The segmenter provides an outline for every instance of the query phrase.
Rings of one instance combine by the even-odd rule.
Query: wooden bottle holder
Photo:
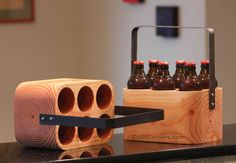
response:
[[[208,96],[209,90],[207,89],[200,91],[187,91],[187,92],[175,90],[169,91],[141,90],[133,90],[124,88],[123,93],[123,98],[124,106],[129,106],[153,108],[164,108],[164,120],[156,122],[153,122],[127,127],[124,128],[124,139],[129,140],[156,142],[176,143],[183,144],[197,144],[220,140],[222,139],[222,88],[216,88],[216,105],[214,110],[209,110],[208,100],[209,102]]]
[[[176,90],[162,91],[158,91],[149,89],[137,90],[124,88],[123,93],[123,102],[124,106],[159,108],[164,109],[164,120],[156,122],[152,122],[128,127],[124,127],[124,140],[130,140],[156,142],[174,143],[185,144],[197,144],[215,141],[222,139],[222,88],[218,87],[216,89],[215,78],[214,45],[214,33],[213,29],[206,29],[208,31],[209,41],[210,71],[210,89],[206,89],[199,91],[180,91]],[[169,28],[181,28],[179,27],[149,26],[140,26],[134,28],[132,32],[132,48],[131,65],[137,58],[137,32],[140,27]],[[184,29],[189,27],[180,27]],[[206,28],[195,28],[198,29],[204,29]],[[132,72],[132,65],[131,70]]]
[[[60,115],[85,117],[110,118],[114,117],[114,91],[110,82],[103,80],[91,80],[69,79],[55,79],[53,80],[47,80],[27,82],[21,83],[17,88],[15,92],[14,104],[15,136],[17,141],[26,146],[50,148],[57,148],[65,150],[106,143],[111,139],[113,131],[112,129],[106,129],[92,128],[65,126],[39,125],[39,115],[43,113],[45,114]]]

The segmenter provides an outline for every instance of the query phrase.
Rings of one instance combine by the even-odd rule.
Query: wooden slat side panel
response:
[[[208,142],[222,139],[222,89],[217,87],[216,94],[216,110],[209,110],[208,101],[208,90],[186,92],[174,91],[164,91],[142,90],[132,90],[124,89],[123,96],[124,106],[131,106],[153,108],[160,108],[164,109],[165,115],[165,119],[161,121],[148,123],[129,127],[125,127],[124,132],[124,138],[128,140],[148,141],[153,142],[165,142],[169,143],[192,144],[196,144]]]

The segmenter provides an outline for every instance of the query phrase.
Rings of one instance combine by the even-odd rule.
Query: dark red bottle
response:
[[[131,76],[128,81],[127,85],[128,89],[149,89],[150,87],[150,80],[145,76],[144,67],[144,62],[142,61],[134,61],[133,64],[133,70]]]
[[[159,71],[158,68],[159,68],[158,63],[160,61],[156,60],[149,60],[149,70],[146,76],[148,76],[146,77],[150,80],[151,86],[152,88],[154,78],[156,77]]]
[[[175,83],[171,76],[170,77],[169,70],[169,63],[167,62],[159,62],[159,71],[157,77],[154,78],[153,83],[152,89],[155,90],[174,90],[175,88]]]
[[[202,88],[200,83],[198,79],[197,80],[196,68],[196,64],[193,62],[186,62],[185,64],[186,70],[185,75],[185,79],[182,79],[180,85],[179,90],[182,91],[194,91],[201,90]]]
[[[200,74],[199,74],[197,79],[199,80],[201,84],[203,89],[209,89],[209,78],[210,80],[209,71],[209,60],[202,60],[201,63],[201,69]]]
[[[175,87],[178,88],[179,88],[181,81],[181,80],[185,78],[185,61],[183,60],[177,60],[176,63],[176,70],[173,76],[173,78],[175,82]]]
[[[210,76],[209,71],[209,60],[202,60],[201,63],[201,70],[198,76],[198,80],[199,80],[201,84],[203,89],[209,89]],[[215,85],[217,88],[218,83],[216,79],[215,80]]]

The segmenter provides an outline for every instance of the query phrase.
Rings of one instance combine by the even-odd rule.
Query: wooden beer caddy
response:
[[[60,79],[56,79],[24,82],[18,85],[15,92],[14,103],[14,120],[15,136],[17,141],[26,146],[47,148],[68,150],[95,145],[107,143],[112,138],[113,132],[113,128],[115,128],[159,120],[163,119],[163,110],[159,110],[139,108],[133,108],[118,106],[114,106],[114,89],[110,82],[103,80],[70,79],[65,78]],[[114,114],[119,115],[126,115],[123,117],[114,118]]]
[[[124,88],[123,93],[123,100],[124,106],[130,106],[152,108],[163,108],[164,112],[164,120],[156,122],[149,122],[151,123],[137,125],[124,128],[124,139],[129,140],[133,140],[155,142],[177,143],[182,144],[197,144],[215,141],[222,139],[222,88],[216,88],[215,92],[216,98],[215,104],[216,104],[214,111],[209,109],[208,98],[209,90],[205,89],[200,91],[183,91],[173,90],[167,91],[145,90],[133,90]]]
[[[206,29],[208,33],[209,38],[210,78],[210,89],[204,89],[200,91],[182,91],[174,90],[160,91],[148,89],[131,89],[123,88],[123,105],[125,106],[153,108],[160,108],[164,110],[164,120],[156,122],[152,122],[133,126],[125,127],[124,130],[124,140],[131,140],[153,142],[159,142],[183,144],[197,144],[210,142],[220,140],[222,139],[222,88],[218,87],[216,88],[215,78],[214,45],[214,33],[213,29]],[[176,27],[154,26],[140,26],[134,28],[132,32],[132,44],[131,67],[132,72],[132,65],[133,61],[137,60],[137,37],[138,29],[142,27],[167,28],[189,28],[187,27]],[[198,29],[204,29],[206,28],[195,28]]]

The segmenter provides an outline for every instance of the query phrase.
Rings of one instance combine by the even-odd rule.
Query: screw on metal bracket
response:
[[[45,119],[45,117],[41,117],[41,120],[44,121]]]
[[[53,119],[53,117],[50,117],[49,120],[52,121]]]
[[[212,101],[211,106],[213,107],[215,105]]]

